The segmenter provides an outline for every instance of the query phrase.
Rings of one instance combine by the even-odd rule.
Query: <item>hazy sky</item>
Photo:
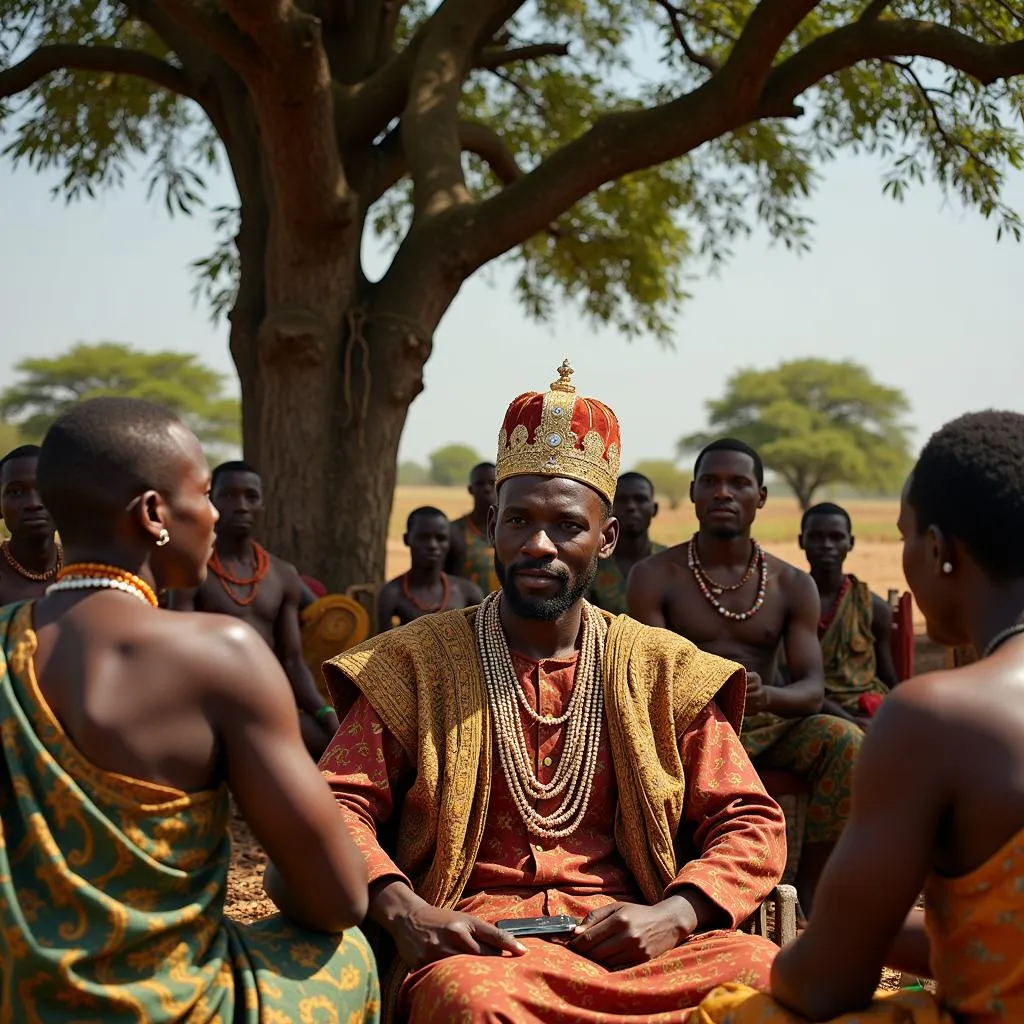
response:
[[[575,363],[577,387],[608,402],[622,419],[624,467],[643,457],[671,457],[677,437],[704,426],[704,401],[719,394],[726,378],[739,367],[769,367],[781,360],[810,355],[860,360],[883,382],[903,388],[911,400],[917,441],[957,413],[991,406],[1024,410],[1024,246],[995,240],[995,225],[944,203],[937,188],[921,188],[902,206],[880,196],[879,166],[866,159],[847,159],[833,166],[807,207],[817,223],[812,254],[800,258],[757,237],[738,246],[736,257],[718,277],[693,282],[693,297],[676,324],[674,351],[647,338],[629,344],[612,330],[596,331],[569,308],[552,327],[530,323],[510,298],[509,277],[501,272],[479,275],[466,285],[439,329],[423,392],[410,411],[401,456],[420,460],[445,442],[466,441],[490,458],[506,402],[521,391],[545,388],[564,355]],[[189,261],[210,251],[213,238],[208,215],[170,220],[159,203],[147,203],[140,185],[68,207],[48,194],[54,179],[0,165],[0,300],[5,315],[0,340],[0,370],[8,381],[13,364],[28,354],[55,354],[77,341],[115,340],[150,349],[193,350],[218,369],[232,373],[225,325],[214,328],[191,299]],[[230,185],[216,181],[209,205],[233,201]],[[1024,174],[1011,182],[1010,199],[1024,210]]]

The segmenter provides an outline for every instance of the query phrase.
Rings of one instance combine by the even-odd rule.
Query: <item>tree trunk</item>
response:
[[[270,550],[323,582],[334,593],[356,583],[384,581],[388,530],[397,470],[398,447],[411,402],[422,389],[422,371],[431,346],[423,334],[431,330],[448,303],[429,300],[410,310],[418,289],[408,286],[399,305],[393,289],[359,287],[348,283],[358,276],[340,259],[331,277],[320,275],[319,294],[310,294],[302,306],[269,307],[254,336],[249,319],[238,305],[232,317],[232,346],[245,404],[245,457],[259,469],[264,480],[265,516],[261,536]],[[305,286],[295,281],[293,295]],[[390,300],[391,308],[378,308]]]

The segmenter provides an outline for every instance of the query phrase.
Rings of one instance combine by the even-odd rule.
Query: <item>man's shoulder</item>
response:
[[[775,575],[781,588],[787,595],[802,596],[812,591],[817,594],[817,585],[807,571],[765,550],[764,554],[770,575]]]
[[[633,568],[634,573],[639,570],[639,576],[655,577],[660,575],[673,574],[679,570],[687,568],[686,542],[670,546],[651,542],[651,554],[637,563]]]

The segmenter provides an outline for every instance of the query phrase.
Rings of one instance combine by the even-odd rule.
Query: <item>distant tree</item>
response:
[[[679,456],[693,454],[715,437],[733,436],[757,448],[766,465],[786,481],[805,510],[810,505],[817,490],[824,485],[841,483],[884,490],[897,488],[909,465],[908,428],[902,420],[911,406],[903,392],[876,382],[867,369],[851,361],[836,362],[814,358],[785,362],[770,371],[743,370],[733,375],[722,398],[707,402],[709,429],[680,439]]]
[[[23,443],[21,432],[18,427],[14,424],[3,421],[0,421],[0,458],[9,451]]]
[[[241,444],[241,414],[238,400],[224,394],[225,376],[203,365],[194,354],[174,352],[144,352],[119,343],[104,342],[95,344],[77,344],[64,354],[53,358],[26,358],[14,367],[21,378],[0,392],[0,415],[17,424],[22,441],[39,441],[56,418],[77,401],[105,395],[119,395],[147,399],[168,406],[190,427],[204,445],[220,449]]]
[[[424,466],[414,461],[404,461],[399,464],[397,474],[397,485],[402,486],[421,486],[430,482],[430,470]]]
[[[645,460],[635,466],[634,471],[642,474],[650,479],[654,486],[659,501],[668,503],[671,509],[676,509],[688,495],[691,475],[680,469],[671,460]]]
[[[471,468],[482,460],[472,447],[460,444],[450,444],[429,455],[431,483],[442,486],[451,486],[466,485]]]

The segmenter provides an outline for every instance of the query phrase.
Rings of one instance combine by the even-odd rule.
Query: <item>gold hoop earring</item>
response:
[[[167,545],[170,541],[170,536],[168,531],[166,528],[162,528],[155,543],[157,547],[162,547]]]

